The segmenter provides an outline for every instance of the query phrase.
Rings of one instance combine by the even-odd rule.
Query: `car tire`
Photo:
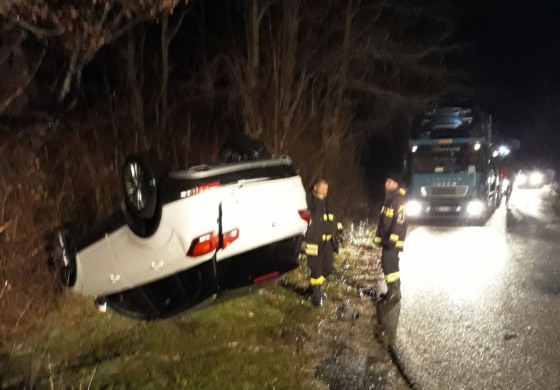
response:
[[[126,208],[130,215],[134,218],[146,221],[154,218],[158,207],[158,184],[161,174],[161,170],[159,162],[153,156],[145,154],[140,154],[127,157],[123,166],[122,175],[122,184]]]
[[[48,239],[47,248],[49,255],[49,268],[58,274],[59,279],[66,287],[72,287],[76,283],[77,273],[77,265],[76,261],[77,247],[75,236],[70,226],[66,225],[56,228],[55,230]]]
[[[240,135],[238,136],[232,137],[226,140],[222,146],[220,152],[220,160],[225,163],[263,159],[272,157],[270,153],[260,141],[254,139],[244,135]]]

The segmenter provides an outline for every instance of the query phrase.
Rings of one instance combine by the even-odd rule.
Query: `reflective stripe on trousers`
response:
[[[385,278],[387,283],[392,283],[397,281],[400,280],[400,272],[395,272],[390,274],[389,274],[385,276]]]
[[[322,276],[318,278],[310,278],[310,283],[312,286],[321,285],[325,283],[326,279],[324,276]]]

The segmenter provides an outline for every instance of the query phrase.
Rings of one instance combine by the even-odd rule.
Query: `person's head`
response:
[[[325,179],[321,178],[319,178],[314,182],[313,189],[313,196],[314,196],[319,199],[323,199],[327,196],[329,184],[328,183]]]
[[[394,191],[401,185],[403,181],[401,175],[397,173],[390,173],[387,177],[386,179],[385,186],[386,191]]]

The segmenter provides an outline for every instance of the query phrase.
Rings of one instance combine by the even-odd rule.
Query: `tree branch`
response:
[[[57,36],[61,35],[61,31],[57,29],[48,29],[34,26],[26,21],[18,15],[9,19],[12,23],[28,31],[29,31],[35,35],[40,37],[45,36]]]
[[[3,49],[1,53],[0,54],[0,64],[3,64],[12,54],[16,49],[20,47],[25,37],[25,34],[22,29],[18,30],[18,36],[7,49]]]
[[[43,59],[46,52],[46,49],[43,47],[42,51],[37,61],[33,70],[29,74],[25,81],[19,84],[19,86],[13,94],[12,94],[0,104],[0,114],[4,113],[4,112],[16,98],[18,98],[29,85],[36,74],[41,64]]]

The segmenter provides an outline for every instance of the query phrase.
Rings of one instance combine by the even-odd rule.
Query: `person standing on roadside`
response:
[[[328,206],[327,197],[329,187],[329,183],[323,178],[319,178],[314,182],[311,193],[307,194],[307,202],[311,217],[311,223],[308,228],[305,236],[304,249],[307,256],[307,263],[311,274],[310,278],[311,302],[316,306],[322,306],[323,300],[322,287],[328,277],[334,272],[334,252],[338,253],[337,226],[334,215]]]
[[[512,168],[506,165],[505,165],[499,169],[499,173],[501,185],[501,189],[503,194],[506,198],[506,204],[509,204],[509,202],[513,188],[513,186],[515,179]]]
[[[380,213],[376,234],[374,240],[374,244],[381,246],[382,250],[381,263],[388,289],[386,295],[383,297],[386,302],[397,302],[401,300],[400,285],[399,258],[399,253],[403,250],[407,227],[405,208],[405,197],[406,191],[401,185],[405,183],[400,174],[392,173],[387,176],[385,184],[385,196],[383,206]]]

